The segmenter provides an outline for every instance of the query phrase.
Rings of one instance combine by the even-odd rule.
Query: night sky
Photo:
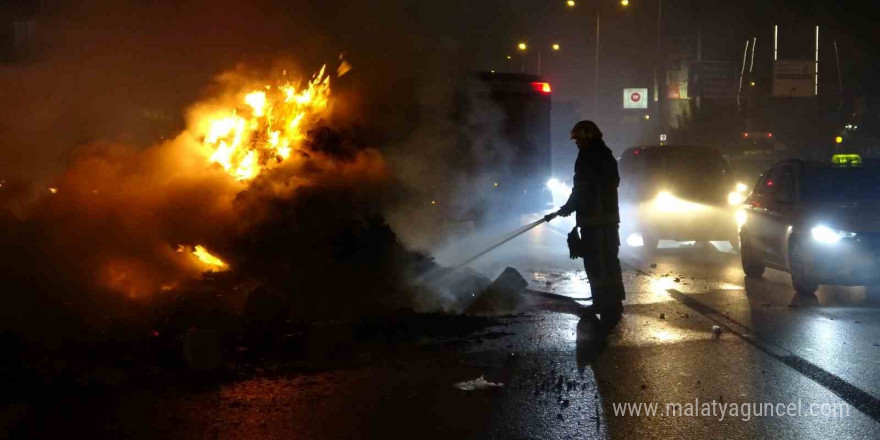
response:
[[[575,8],[568,8],[564,1],[512,0],[501,1],[349,0],[296,1],[264,0],[253,2],[189,0],[156,3],[152,1],[63,0],[45,1],[43,12],[37,12],[40,1],[5,1],[1,10],[7,21],[36,17],[41,32],[28,61],[6,62],[5,67],[30,66],[29,73],[6,69],[8,83],[21,85],[6,91],[11,102],[21,98],[24,108],[46,109],[49,104],[33,101],[38,90],[51,102],[73,102],[72,116],[58,115],[59,120],[77,121],[71,143],[96,137],[113,138],[114,129],[125,142],[141,130],[146,144],[157,135],[125,118],[127,109],[148,107],[176,113],[174,131],[183,127],[183,109],[200,97],[216,74],[236,66],[272,70],[282,58],[308,72],[344,53],[356,70],[336,88],[358,113],[396,133],[437,115],[430,114],[431,101],[453,79],[475,70],[536,72],[540,50],[542,73],[553,86],[558,126],[568,125],[570,119],[594,115],[593,87],[596,10],[602,8],[599,122],[610,127],[621,121],[621,88],[651,86],[657,34],[658,0],[632,0],[626,9],[613,0],[598,2],[579,1]],[[754,74],[759,92],[770,85],[773,25],[780,25],[780,58],[812,58],[814,25],[820,24],[820,102],[835,113],[830,123],[845,122],[836,115],[839,102],[844,101],[842,115],[850,114],[858,97],[864,96],[869,107],[880,98],[880,34],[874,28],[871,5],[853,1],[721,1],[663,0],[663,34],[695,56],[697,36],[701,35],[703,60],[741,61],[745,40],[757,38]],[[0,121],[15,146],[27,143],[27,135],[16,139],[20,114],[12,114],[8,121]],[[517,42],[528,43],[528,53],[517,53]],[[839,50],[840,76],[834,58],[834,40]],[[638,141],[633,136],[619,138],[620,145]],[[115,112],[108,109],[122,102],[126,105]],[[554,42],[562,47],[557,53],[549,49]]]

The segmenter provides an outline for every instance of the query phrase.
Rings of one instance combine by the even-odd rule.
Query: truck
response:
[[[488,225],[518,221],[521,215],[542,212],[552,208],[552,196],[546,185],[551,176],[551,137],[550,126],[551,104],[551,85],[538,75],[511,73],[477,72],[468,76],[458,88],[455,99],[453,121],[457,128],[456,155],[452,159],[456,173],[458,190],[451,193],[448,201],[431,200],[431,204],[446,203],[450,206],[447,212],[453,221],[472,221],[478,229]]]

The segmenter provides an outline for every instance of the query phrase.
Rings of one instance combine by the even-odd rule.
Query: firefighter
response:
[[[612,329],[621,318],[623,309],[622,302],[625,296],[619,259],[619,212],[617,188],[620,180],[616,160],[602,138],[602,133],[593,121],[580,121],[572,128],[571,135],[579,150],[575,165],[572,193],[566,203],[556,212],[544,217],[548,221],[558,215],[565,217],[576,211],[576,227],[573,233],[574,240],[569,240],[572,258],[582,257],[591,288],[594,308],[600,317],[600,325],[607,330]]]

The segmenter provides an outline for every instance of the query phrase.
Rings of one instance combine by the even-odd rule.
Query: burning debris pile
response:
[[[427,295],[407,286],[408,280],[434,267],[432,259],[404,248],[381,216],[392,180],[382,154],[358,135],[357,129],[333,122],[333,103],[330,97],[331,75],[323,68],[307,82],[297,82],[284,73],[278,81],[267,83],[229,73],[218,78],[225,92],[192,108],[187,129],[174,139],[143,150],[112,144],[92,144],[78,150],[65,170],[45,189],[23,188],[15,194],[4,190],[0,208],[4,247],[9,250],[0,264],[6,277],[3,296],[6,323],[31,321],[34,313],[47,320],[67,309],[87,319],[122,316],[141,305],[184,296],[207,279],[214,290],[236,298],[223,300],[242,310],[248,293],[257,288],[282,298],[293,319],[311,319],[417,306]],[[449,307],[441,301],[433,301],[431,308]],[[342,74],[351,68],[343,63]]]

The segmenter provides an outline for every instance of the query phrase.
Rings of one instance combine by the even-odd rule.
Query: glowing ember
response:
[[[243,106],[208,117],[210,121],[203,143],[210,152],[210,160],[222,166],[226,172],[238,180],[249,180],[255,178],[262,170],[286,160],[304,138],[308,125],[302,121],[316,121],[327,108],[329,93],[329,77],[325,72],[325,65],[301,90],[296,83],[287,82],[274,86],[266,85],[264,90],[256,90],[242,94]]]
[[[56,194],[57,192],[57,188],[51,187],[53,188],[49,188],[49,192],[53,194]]]
[[[211,254],[201,245],[197,245],[192,253],[196,257],[202,262],[206,264],[215,268],[215,270],[224,270],[228,268],[227,264],[219,258]]]

